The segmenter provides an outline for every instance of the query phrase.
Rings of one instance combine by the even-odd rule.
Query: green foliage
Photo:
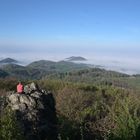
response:
[[[66,139],[72,140],[77,139],[81,139],[80,132],[80,126],[77,122],[69,120],[67,120],[69,119],[59,114],[58,117],[59,118],[58,121],[59,129],[58,127],[59,135],[59,139],[64,140],[68,140]]]
[[[56,92],[62,89],[66,86],[67,86],[67,83],[62,82],[64,81],[58,80],[41,80],[37,82],[39,83],[38,84],[43,88],[46,90],[47,90],[51,91]]]
[[[133,139],[135,140],[138,136],[139,129],[140,125],[140,102],[139,104],[140,97],[138,94],[130,93],[129,90],[105,86],[103,87],[97,87],[92,85],[84,84],[69,84],[71,83],[61,86],[57,86],[60,88],[55,88],[57,92],[56,99],[56,106],[58,114],[59,124],[59,133],[62,140],[68,139],[72,140],[79,139],[90,140],[95,139],[100,140],[129,140]],[[55,85],[58,85],[63,83],[62,81],[58,84],[58,80]],[[93,86],[96,90],[92,90],[91,86]]]
[[[53,79],[60,80],[60,79],[66,82],[71,82],[75,83],[79,82],[80,83],[93,84],[97,86],[113,86],[121,88],[137,90],[139,91],[140,89],[140,77],[138,76],[132,76],[125,74],[117,72],[111,71],[107,71],[103,69],[95,68],[91,68],[89,69],[85,69],[76,71],[72,71],[65,73],[55,73],[48,75],[47,74],[47,79]]]
[[[116,100],[112,106],[110,113],[111,113],[112,119],[115,123],[116,125],[114,131],[112,131],[112,136],[110,137],[114,137],[112,139],[130,140],[135,139],[136,139],[137,131],[137,130],[140,125],[140,113],[139,115],[140,108],[140,104],[137,99],[138,98],[131,96],[133,95],[129,95],[128,97],[121,99],[116,99]]]
[[[1,115],[0,122],[0,140],[24,140],[23,133],[21,128],[16,118],[15,113],[8,108],[7,107]]]
[[[58,139],[61,140],[96,140],[140,140],[140,101],[139,88],[137,88],[137,92],[135,91],[135,87],[139,87],[139,77],[134,77],[123,74],[103,70],[99,69],[91,69],[89,70],[81,70],[77,72],[60,73],[56,73],[46,77],[44,79],[36,81],[40,87],[48,91],[48,90],[53,91],[56,102],[56,108],[58,120],[58,132],[59,134]],[[7,80],[1,80],[0,87],[7,90],[6,87],[14,90],[15,86],[16,80],[11,81]],[[14,126],[15,128],[18,126]]]
[[[15,78],[11,78],[13,77],[10,78],[0,79],[0,90],[7,90],[5,91],[15,90],[16,88],[16,84],[17,86],[18,80]]]
[[[47,81],[48,79],[62,80],[66,82],[71,82],[75,83],[77,82],[89,84],[93,84],[97,86],[102,86],[100,85],[109,86],[113,86],[122,88],[131,89],[138,91],[140,90],[140,76],[138,75],[134,75],[132,76],[125,74],[113,71],[108,71],[104,69],[96,68],[91,68],[87,65],[85,64],[78,64],[70,62],[64,61],[55,62],[51,61],[40,60],[32,63],[27,66],[22,66],[14,64],[11,64],[3,66],[0,70],[0,76],[1,78],[10,77],[15,77],[21,79],[27,80],[34,79],[40,79],[46,77]]]

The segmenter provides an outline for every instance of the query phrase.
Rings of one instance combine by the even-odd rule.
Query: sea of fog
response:
[[[79,62],[80,63],[84,63],[91,64],[95,66],[103,68],[108,70],[112,70],[129,74],[140,74],[140,63],[139,65],[140,60],[140,56],[138,55],[115,54],[115,53],[110,54],[98,53],[80,53],[82,54],[76,53],[49,53],[45,52],[43,53],[20,53],[4,54],[6,55],[1,54],[1,59],[4,58],[9,57],[17,60],[20,61],[22,65],[26,65],[34,61],[43,60],[59,61],[64,60],[69,57],[74,56],[79,56],[83,57],[87,59],[87,61]]]
[[[100,67],[108,70],[112,70],[128,74],[132,75],[133,74],[140,74],[140,66],[138,61],[136,60],[138,59],[131,59],[131,61],[128,57],[128,59],[124,58],[126,59],[122,58],[117,59],[109,58],[111,59],[105,58],[96,58],[92,59],[92,58],[88,60],[87,63],[89,64],[93,64],[97,66],[98,67]]]

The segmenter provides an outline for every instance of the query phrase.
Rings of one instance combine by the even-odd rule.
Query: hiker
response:
[[[21,82],[19,82],[19,84],[17,86],[17,93],[22,94],[23,92],[23,86]]]

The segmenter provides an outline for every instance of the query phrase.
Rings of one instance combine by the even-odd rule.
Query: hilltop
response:
[[[79,56],[71,56],[71,57],[64,59],[67,61],[72,61],[70,62],[79,61],[86,61],[87,59],[83,57]]]
[[[18,63],[18,61],[14,59],[10,58],[6,58],[1,60],[0,59],[0,64],[12,64],[10,63],[14,64],[12,63]]]

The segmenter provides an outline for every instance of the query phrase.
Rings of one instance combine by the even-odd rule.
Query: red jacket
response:
[[[18,93],[22,93],[23,91],[23,86],[20,82],[17,86],[17,91]]]

